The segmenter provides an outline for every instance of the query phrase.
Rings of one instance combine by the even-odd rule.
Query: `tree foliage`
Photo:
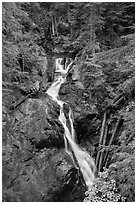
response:
[[[58,2],[43,2],[39,3],[22,3],[21,5],[23,10],[27,11],[27,12],[31,18],[35,23],[37,27],[40,32],[41,37],[40,38],[44,40],[43,47],[50,49],[50,45],[61,45],[65,49],[69,50],[79,49],[81,45],[85,50],[89,50],[93,51],[92,47],[96,47],[95,49],[99,50],[98,46],[93,44],[99,43],[101,49],[108,49],[116,47],[121,45],[122,41],[121,36],[126,35],[130,33],[134,33],[134,3],[119,2],[114,3],[108,2],[104,3],[76,2],[64,2],[66,3]]]
[[[4,2],[3,5],[3,25],[2,29],[3,37],[2,35],[3,45],[3,53],[2,51],[3,57],[3,80],[6,76],[10,82],[12,77],[16,72],[20,75],[24,75],[23,71],[24,72],[29,73],[35,72],[40,66],[39,64],[40,60],[38,54],[38,50],[41,50],[40,49],[37,45],[34,40],[35,36],[33,32],[34,23],[33,22],[30,18],[27,13],[22,10],[19,3],[8,3]]]

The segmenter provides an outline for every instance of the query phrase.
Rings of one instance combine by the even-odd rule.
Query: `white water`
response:
[[[53,100],[57,102],[58,103],[60,107],[60,111],[59,120],[63,126],[64,128],[64,135],[65,149],[66,151],[70,156],[76,168],[80,168],[82,174],[87,187],[89,188],[92,187],[94,179],[95,170],[95,166],[94,161],[87,152],[81,149],[76,143],[75,136],[75,132],[73,124],[72,115],[72,111],[70,107],[69,110],[69,119],[71,130],[71,132],[67,126],[67,122],[63,109],[63,104],[65,104],[66,103],[58,99],[58,95],[61,84],[63,84],[66,80],[66,75],[68,72],[73,62],[71,62],[67,67],[67,63],[64,68],[63,65],[61,65],[62,58],[59,58],[55,60],[56,66],[56,72],[60,73],[60,75],[58,75],[56,80],[47,91],[47,94],[51,96]],[[75,159],[74,157],[75,155]]]

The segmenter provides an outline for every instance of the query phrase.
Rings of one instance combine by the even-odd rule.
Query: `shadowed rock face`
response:
[[[19,111],[24,111],[24,117],[20,123],[19,130],[24,132],[25,133],[26,133],[28,138],[37,149],[42,149],[46,147],[48,148],[53,147],[59,147],[63,145],[63,129],[61,125],[58,120],[59,111],[59,107],[53,102],[49,99],[42,99],[44,100],[38,99],[29,99],[26,104],[23,104],[23,109],[21,106]]]
[[[63,152],[58,152],[52,149],[41,153],[37,154],[28,160],[23,162],[19,157],[19,153],[20,152],[16,151],[18,157],[13,159],[12,161],[5,161],[7,166],[3,168],[3,185],[5,186],[3,196],[3,201],[12,202],[18,202],[16,201],[27,202],[52,201],[57,200],[60,195],[61,198],[62,191],[66,197],[65,189],[67,189],[67,193],[70,193],[73,189],[74,185],[76,181],[76,171],[72,165],[68,163],[68,162],[64,156],[66,154]],[[12,152],[16,150],[13,147]],[[14,165],[10,164],[14,162]]]
[[[81,186],[81,181],[78,182],[78,173],[73,164],[69,156],[65,153],[63,135],[64,131],[62,126],[58,120],[59,112],[59,106],[48,97],[41,99],[28,99],[17,108],[9,114],[6,107],[3,108],[3,121],[4,125],[3,140],[3,201],[10,202],[20,202],[61,201],[66,201],[71,200],[78,196],[82,192],[80,188],[78,194],[77,185]],[[78,197],[82,200],[84,198]]]

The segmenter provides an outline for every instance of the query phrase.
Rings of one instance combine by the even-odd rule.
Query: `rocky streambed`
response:
[[[3,201],[10,202],[21,202],[60,201],[82,201],[84,197],[84,193],[86,189],[83,182],[79,171],[75,167],[69,155],[65,152],[63,135],[64,131],[62,126],[58,119],[59,113],[59,106],[45,93],[44,97],[33,98],[29,98],[13,110],[9,110],[9,106],[12,101],[16,101],[20,98],[19,93],[11,88],[3,91]],[[67,106],[65,110],[67,113]]]
[[[18,85],[6,83],[3,87],[3,104],[2,108],[3,114],[2,121],[3,119],[3,157],[2,155],[3,163],[3,201],[8,202],[60,202],[75,201],[80,202],[84,200],[86,188],[84,185],[81,174],[75,167],[69,155],[65,152],[63,135],[64,133],[64,129],[58,119],[60,109],[58,104],[51,99],[46,93],[46,91],[41,92],[31,97],[29,97],[14,109],[10,110],[11,103],[17,102],[24,97],[22,91]],[[112,68],[117,71],[119,76],[120,71],[116,64],[107,63],[101,67],[86,63],[85,64],[80,61],[80,62],[76,64],[67,77],[66,81],[61,87],[59,94],[61,100],[68,103],[73,111],[73,120],[76,133],[79,146],[88,151],[92,157],[96,158],[103,115],[105,110],[104,107],[108,107],[108,111],[110,111],[109,106],[113,101],[118,94],[119,96],[119,91],[113,81],[120,80],[124,80],[125,72],[119,80],[115,72],[111,74],[112,79],[108,81],[109,77],[108,76]],[[115,121],[108,118],[108,123],[110,120],[108,136],[110,138],[112,131],[115,127]],[[52,84],[43,80],[44,90]],[[116,109],[112,109],[112,115],[121,108],[120,104]],[[68,108],[66,104],[64,107],[64,113],[68,116]],[[124,91],[125,97],[129,96],[129,92]],[[28,80],[25,84],[26,90],[28,86]],[[128,90],[127,89],[124,85],[124,90]]]
[[[3,201],[12,202],[18,202],[65,201],[83,201],[86,188],[81,174],[78,169],[76,169],[69,155],[65,152],[63,135],[64,131],[63,127],[58,119],[60,108],[58,104],[52,100],[46,92],[40,93],[33,97],[29,97],[14,109],[10,110],[9,108],[13,102],[17,102],[24,97],[22,94],[22,90],[13,85],[10,86],[6,85],[3,90]],[[93,156],[95,156],[95,145],[98,141],[100,127],[101,123],[95,103],[94,98],[91,100],[89,92],[84,85],[90,84],[91,86],[94,81],[90,78],[81,74],[80,77],[81,65],[75,65],[69,74],[65,83],[61,87],[59,94],[61,99],[69,104],[64,106],[64,112],[67,118],[69,105],[73,111],[73,120],[76,133],[77,142],[83,149],[87,151]],[[44,83],[45,87],[51,86],[46,83]],[[28,81],[24,90],[26,90]],[[89,70],[93,73],[93,69]]]

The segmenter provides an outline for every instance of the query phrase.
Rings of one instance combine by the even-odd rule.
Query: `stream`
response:
[[[60,106],[60,113],[59,118],[58,118],[62,125],[64,129],[64,137],[65,149],[71,158],[74,164],[75,168],[79,169],[83,177],[85,183],[88,189],[92,187],[94,181],[96,168],[95,165],[94,160],[89,154],[89,153],[82,149],[76,142],[76,137],[74,128],[73,123],[73,115],[72,110],[69,106],[69,111],[68,116],[69,120],[67,121],[64,111],[64,110],[63,106],[67,103],[62,101],[59,98],[59,91],[62,84],[65,83],[67,75],[70,69],[73,65],[73,61],[69,62],[67,59],[65,65],[62,64],[62,62],[63,58],[57,58],[55,62],[55,67],[56,65],[55,71],[57,74],[53,83],[49,88],[46,93]]]

